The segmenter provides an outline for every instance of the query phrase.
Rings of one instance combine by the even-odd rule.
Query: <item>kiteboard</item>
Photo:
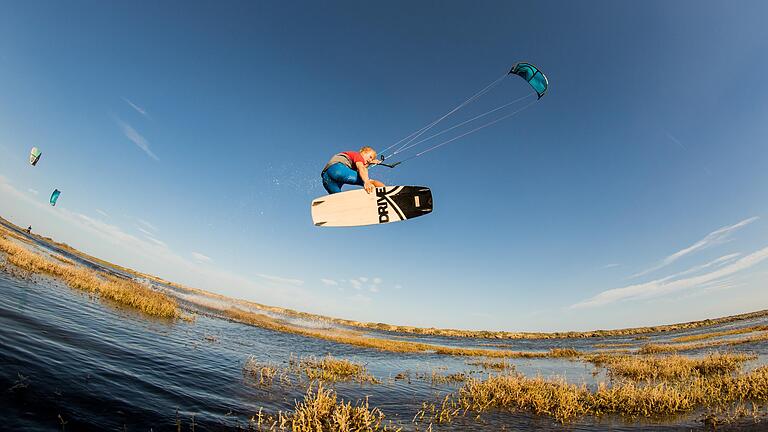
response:
[[[432,195],[430,189],[422,186],[387,186],[374,189],[373,193],[368,193],[362,188],[324,196],[313,200],[311,206],[311,210],[313,222],[316,226],[356,226],[382,224],[401,221],[421,216],[430,213],[433,209]]]

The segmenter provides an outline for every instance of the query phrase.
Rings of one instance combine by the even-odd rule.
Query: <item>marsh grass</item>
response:
[[[658,356],[614,355],[599,354],[585,357],[585,359],[593,364],[607,368],[613,375],[640,381],[645,380],[681,380],[696,377],[709,377],[715,375],[731,374],[741,369],[745,362],[756,358],[756,355],[721,353],[711,353],[702,358],[691,358],[678,355]]]
[[[289,315],[309,317],[352,327],[399,333],[469,338],[502,339],[561,339],[640,335],[698,328],[768,316],[768,310],[759,311],[726,317],[666,325],[609,330],[597,330],[582,332],[554,332],[550,333],[538,332],[477,331],[453,329],[425,328],[376,323],[354,321],[308,314],[287,309],[270,307],[259,305],[273,311]]]
[[[418,424],[426,420],[429,424],[426,430],[431,431],[433,423],[441,424],[450,423],[453,419],[461,414],[466,414],[466,410],[462,412],[462,407],[455,399],[452,394],[448,394],[436,402],[423,402],[421,408],[412,419],[412,423]]]
[[[664,416],[690,412],[697,408],[724,409],[748,402],[763,403],[768,401],[768,366],[763,366],[747,374],[739,372],[744,362],[755,357],[739,354],[720,354],[714,353],[702,359],[688,359],[675,356],[636,359],[621,357],[599,359],[598,363],[612,369],[620,379],[612,381],[611,385],[601,382],[594,388],[568,383],[563,378],[546,379],[541,377],[529,378],[517,373],[490,375],[484,380],[471,378],[455,393],[436,403],[424,404],[417,418],[439,423],[449,422],[456,414],[472,412],[478,415],[491,410],[504,411],[526,411],[538,415],[550,416],[564,423],[583,416],[619,415],[631,418]]]
[[[253,377],[259,386],[270,387],[277,381],[280,385],[289,386],[295,383],[318,382],[330,383],[341,382],[353,382],[373,384],[381,384],[376,377],[369,373],[364,365],[345,359],[336,358],[330,355],[319,358],[312,356],[300,358],[291,354],[287,366],[282,366],[271,363],[262,363],[253,355],[246,360],[243,370],[244,374]]]
[[[27,244],[32,245],[35,243],[28,238],[20,235],[15,232],[9,230],[5,230],[1,226],[0,229],[3,229],[3,236],[5,239],[5,236],[9,236],[17,240]]]
[[[6,253],[6,262],[20,269],[31,273],[49,275],[66,283],[69,287],[97,295],[101,298],[123,305],[129,306],[149,315],[166,318],[179,318],[181,314],[177,304],[172,298],[132,281],[104,274],[78,266],[57,262],[18,245],[3,237],[0,241],[0,251]]]
[[[443,346],[417,342],[368,337],[363,334],[345,331],[325,330],[300,327],[264,314],[247,311],[237,308],[229,308],[221,311],[225,316],[233,320],[271,330],[311,337],[348,345],[385,351],[403,353],[418,353],[431,352],[443,355],[502,358],[548,358],[552,357],[563,358],[578,358],[582,354],[574,349],[553,349],[547,352],[532,352],[467,348]]]
[[[753,326],[742,328],[700,334],[683,336],[671,339],[671,342],[676,343],[682,343],[698,341],[719,337],[726,336],[749,333],[768,330],[768,326],[762,325],[760,326]]]
[[[551,348],[547,357],[556,358],[576,358],[581,357],[582,353],[572,348],[553,348],[552,350]]]
[[[247,359],[243,368],[243,372],[254,379],[260,387],[271,387],[277,378],[277,381],[282,385],[290,385],[292,383],[289,372],[287,369],[271,363],[262,363],[258,361],[256,357],[252,356]]]
[[[402,430],[390,423],[385,424],[385,416],[380,409],[370,407],[368,399],[359,400],[354,403],[340,399],[334,390],[325,388],[321,382],[317,386],[309,387],[302,401],[296,401],[293,411],[284,413],[280,411],[277,416],[264,416],[261,412],[251,420],[251,426],[260,431],[319,432],[323,431],[346,432],[392,432]]]
[[[470,412],[481,414],[490,410],[509,411],[526,411],[538,415],[550,416],[563,423],[584,416],[600,416],[608,414],[616,414],[631,418],[663,416],[691,412],[697,407],[724,406],[745,401],[763,402],[768,400],[768,367],[762,367],[749,374],[732,375],[715,375],[707,378],[699,376],[680,382],[641,383],[630,380],[619,381],[610,386],[601,382],[595,390],[589,390],[586,385],[571,384],[562,379],[527,378],[519,374],[490,375],[486,380],[470,379],[459,389],[458,393],[443,400],[439,408],[433,403],[434,408],[427,411],[429,421],[438,423],[450,421],[452,415]]]
[[[647,344],[642,346],[637,352],[639,354],[648,354],[669,353],[683,351],[688,351],[700,349],[727,346],[733,346],[764,341],[768,340],[768,331],[766,331],[750,336],[741,338],[684,344]]]
[[[502,371],[509,370],[514,370],[514,365],[505,360],[484,359],[480,360],[467,362],[468,365],[481,367],[486,370]]]
[[[623,348],[636,346],[638,344],[632,343],[597,343],[599,344],[594,344],[593,347],[598,348]]]
[[[447,384],[462,383],[467,381],[470,377],[469,373],[462,372],[458,372],[450,374],[443,374],[433,370],[429,376],[429,380],[433,385],[442,384]]]
[[[759,423],[765,419],[765,413],[763,408],[760,404],[754,403],[742,403],[738,402],[731,406],[710,408],[703,416],[702,422],[708,427],[715,430],[721,426],[744,422],[755,424]]]
[[[329,354],[319,359],[314,357],[297,358],[291,357],[289,363],[294,370],[297,370],[310,380],[316,380],[326,382],[336,382],[353,381],[361,383],[380,384],[379,380],[369,373],[364,365],[345,359],[335,358]]]

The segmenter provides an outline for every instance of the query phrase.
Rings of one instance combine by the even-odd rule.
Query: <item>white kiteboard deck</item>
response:
[[[368,193],[363,189],[357,189],[319,197],[312,201],[311,210],[313,222],[316,226],[360,226],[396,222],[410,219],[430,213],[433,209],[432,196],[430,188],[419,186],[386,186],[379,188],[375,188],[372,193]]]

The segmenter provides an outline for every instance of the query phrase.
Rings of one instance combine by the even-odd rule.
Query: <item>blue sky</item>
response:
[[[229,295],[346,318],[426,326],[520,330],[553,330],[609,328],[683,321],[768,308],[768,145],[768,32],[764,25],[768,3],[744,1],[734,8],[719,2],[437,2],[130,2],[5,2],[0,18],[0,210],[2,216],[98,256],[169,279]],[[348,229],[319,229],[310,224],[309,201],[323,193],[319,171],[333,153],[366,145],[384,148],[446,112],[522,59],[533,62],[550,77],[550,93],[521,114],[393,169],[374,168],[371,175],[390,184],[428,185],[434,192],[435,212],[407,223]],[[454,120],[460,121],[528,93],[524,82],[509,79]],[[44,152],[37,168],[25,163],[32,145]],[[54,187],[63,191],[58,205],[51,209],[46,200]]]

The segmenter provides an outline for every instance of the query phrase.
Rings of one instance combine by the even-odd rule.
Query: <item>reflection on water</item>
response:
[[[432,354],[397,354],[334,344],[329,342],[247,326],[203,314],[194,322],[153,320],[133,312],[104,304],[41,275],[19,280],[0,271],[0,429],[33,431],[62,430],[77,431],[100,430],[175,430],[179,421],[187,431],[194,420],[195,431],[247,428],[248,421],[261,407],[270,412],[293,409],[294,400],[303,397],[304,386],[261,388],[241,371],[246,360],[252,355],[261,362],[286,364],[291,354],[302,356],[330,354],[365,364],[368,370],[383,382],[379,385],[348,383],[334,385],[340,396],[353,400],[369,397],[371,406],[377,406],[391,419],[412,430],[411,420],[423,403],[455,390],[458,384],[434,384],[428,379],[393,379],[400,373],[428,375],[438,368],[441,374],[475,371],[477,377],[483,369],[466,364],[473,359]],[[548,418],[521,413],[485,414],[480,422],[471,415],[434,430],[563,430],[563,426]],[[559,359],[510,359],[516,370],[528,376],[560,376],[573,383],[593,384],[608,377],[587,363]],[[564,428],[568,430],[689,430],[703,427],[697,413],[681,418],[665,419],[663,423],[633,422],[612,418],[578,420]],[[588,351],[599,343],[633,342],[632,338],[594,338],[571,340],[526,340],[501,342],[507,349],[545,351],[556,346]],[[407,338],[437,344],[485,347],[489,340],[468,340],[423,336]],[[733,351],[756,352],[760,356],[751,366],[766,362],[768,346],[762,343],[732,347]],[[652,337],[647,342],[663,341],[675,336],[711,331],[700,329]],[[766,324],[760,321],[739,324],[739,326]],[[762,425],[740,425],[755,428]]]

